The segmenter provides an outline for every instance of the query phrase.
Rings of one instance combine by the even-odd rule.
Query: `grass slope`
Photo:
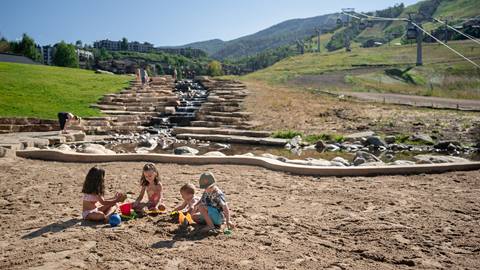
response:
[[[391,82],[387,85],[385,80],[379,85],[379,77],[386,76],[382,73],[370,76],[351,77],[346,80],[352,84],[352,90],[359,91],[370,91],[404,93],[459,98],[471,98],[480,99],[480,72],[443,46],[439,44],[425,44],[423,49],[424,57],[424,66],[412,70],[410,75],[416,78],[415,84],[407,84],[400,80]],[[414,66],[416,59],[416,47],[408,45],[402,46],[384,46],[376,48],[364,48],[354,47],[352,53],[346,53],[342,50],[326,53],[310,53],[285,59],[265,69],[246,75],[242,79],[265,81],[273,85],[283,84],[297,77],[304,75],[317,75],[333,71],[352,69],[359,65],[395,65],[402,69],[408,66]],[[468,57],[477,59],[480,54],[480,48],[471,42],[463,41],[455,41],[448,44]]]
[[[95,103],[103,94],[117,92],[128,86],[131,77],[114,75],[96,74],[92,71],[77,69],[46,66],[8,63],[0,63],[0,117],[34,117],[46,119],[55,119],[58,112],[63,111],[68,111],[83,117],[101,115],[100,110],[89,108],[89,104]]]

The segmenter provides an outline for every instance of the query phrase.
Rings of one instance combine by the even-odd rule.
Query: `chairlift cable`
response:
[[[480,44],[480,40],[477,39],[469,35],[458,30],[442,21],[436,18],[432,18],[436,21],[440,23],[444,24],[449,28],[464,36],[478,44]]]
[[[480,69],[480,65],[479,65],[473,61],[463,55],[440,40],[429,33],[421,27],[415,23],[413,22],[409,22],[412,24],[427,35],[429,36],[452,51],[475,66]]]

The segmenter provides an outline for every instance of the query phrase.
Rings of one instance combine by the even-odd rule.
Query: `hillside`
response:
[[[212,55],[221,50],[225,45],[225,41],[218,39],[213,39],[211,40],[204,41],[198,42],[196,42],[176,47],[179,48],[194,48],[199,49],[205,51],[208,55]]]
[[[231,59],[254,55],[265,50],[276,48],[293,43],[298,39],[303,39],[314,34],[315,27],[320,27],[324,29],[330,29],[334,27],[336,22],[337,14],[329,14],[310,18],[288,20],[253,34],[229,41],[224,42],[218,39],[207,41],[188,44],[180,47],[189,47],[201,49],[209,53],[210,56],[217,59]]]
[[[119,91],[127,86],[132,77],[127,76],[96,74],[92,71],[79,69],[55,67],[50,66],[7,63],[0,62],[0,113],[0,117],[36,117],[46,119],[55,119],[58,112],[63,111],[68,111],[83,117],[101,115],[98,109],[89,108],[90,104],[95,102],[106,93],[111,93]]]
[[[289,20],[278,24],[253,34],[229,41],[223,41],[218,39],[188,44],[180,47],[189,47],[201,49],[207,52],[211,57],[222,60],[231,59],[238,59],[285,46],[290,46],[295,47],[295,42],[297,39],[302,40],[314,35],[314,28],[319,27],[326,29],[333,29],[337,28],[336,21],[340,14],[329,14],[310,18]],[[472,17],[480,15],[480,9],[478,9],[478,0],[427,0],[399,9],[385,7],[385,9],[376,11],[377,14],[390,14],[395,18],[407,18],[409,12],[417,12],[420,10],[428,16],[432,16],[438,18],[452,16],[459,22],[463,18]],[[389,41],[399,43],[405,31],[405,22],[374,22],[372,26],[365,29],[354,31],[352,42],[361,44],[369,40],[374,40],[385,44]],[[335,38],[340,40],[329,44],[329,49],[334,50],[343,47],[343,32],[346,28],[342,27]],[[424,21],[424,27],[428,30],[434,30],[443,25],[428,21]],[[328,40],[322,39],[325,46],[331,38],[329,35]],[[311,47],[316,46],[311,43],[306,45]]]
[[[469,98],[480,99],[480,71],[476,70],[470,63],[466,62],[440,44],[425,44],[423,49],[424,57],[424,66],[415,68],[416,52],[416,47],[408,45],[396,46],[385,46],[374,48],[367,48],[353,47],[352,52],[347,53],[342,50],[333,52],[315,53],[309,53],[287,58],[269,67],[242,77],[245,80],[264,81],[274,85],[289,84],[298,87],[322,88],[326,90],[343,90],[385,92],[460,98]],[[480,47],[473,42],[461,41],[450,42],[450,45],[468,57],[472,58],[479,63]],[[323,81],[323,85],[315,85],[305,84],[306,79],[338,71],[342,71],[341,81],[342,89],[337,89],[339,86],[327,81]],[[358,75],[350,74],[349,70],[363,67],[368,71]]]

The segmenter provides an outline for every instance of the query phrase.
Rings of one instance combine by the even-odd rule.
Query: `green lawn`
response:
[[[118,92],[123,88],[127,87],[132,77],[116,75],[96,74],[92,71],[70,68],[66,68],[38,65],[32,65],[9,63],[0,63],[0,117],[35,117],[45,119],[55,119],[58,112],[63,111],[71,112],[82,117],[95,116],[101,115],[100,110],[89,108],[90,104],[94,103],[106,93],[111,93]]]

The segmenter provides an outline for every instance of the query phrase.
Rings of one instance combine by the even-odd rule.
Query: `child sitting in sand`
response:
[[[82,193],[84,193],[83,200],[83,205],[82,216],[84,220],[99,221],[108,222],[109,217],[115,212],[116,208],[116,203],[122,201],[126,199],[125,195],[121,193],[117,193],[114,198],[106,200],[103,198],[104,194],[105,184],[104,186],[105,171],[101,168],[95,166],[90,169],[87,175],[82,189]],[[97,206],[97,203],[101,204],[101,206]]]
[[[231,220],[229,208],[226,201],[225,196],[215,183],[215,176],[211,173],[208,172],[201,175],[199,181],[200,188],[205,189],[205,190],[198,204],[198,210],[200,214],[193,215],[193,218],[196,223],[206,223],[207,226],[202,231],[209,231],[215,229],[215,225],[221,226],[225,220],[228,229],[232,229],[234,225]]]
[[[153,163],[148,163],[144,165],[140,183],[142,187],[141,191],[138,197],[134,203],[133,202],[133,207],[137,212],[142,213],[145,207],[149,210],[161,211],[165,211],[166,207],[163,203],[163,194],[162,196],[163,188],[161,183],[160,183],[158,171]],[[142,202],[146,191],[149,202],[143,203]]]
[[[177,206],[174,210],[175,211],[181,211],[185,213],[190,213],[191,215],[195,214],[196,206],[200,199],[199,198],[195,196],[195,189],[194,185],[190,184],[184,184],[180,189],[180,193],[182,197],[183,201],[181,205]]]

